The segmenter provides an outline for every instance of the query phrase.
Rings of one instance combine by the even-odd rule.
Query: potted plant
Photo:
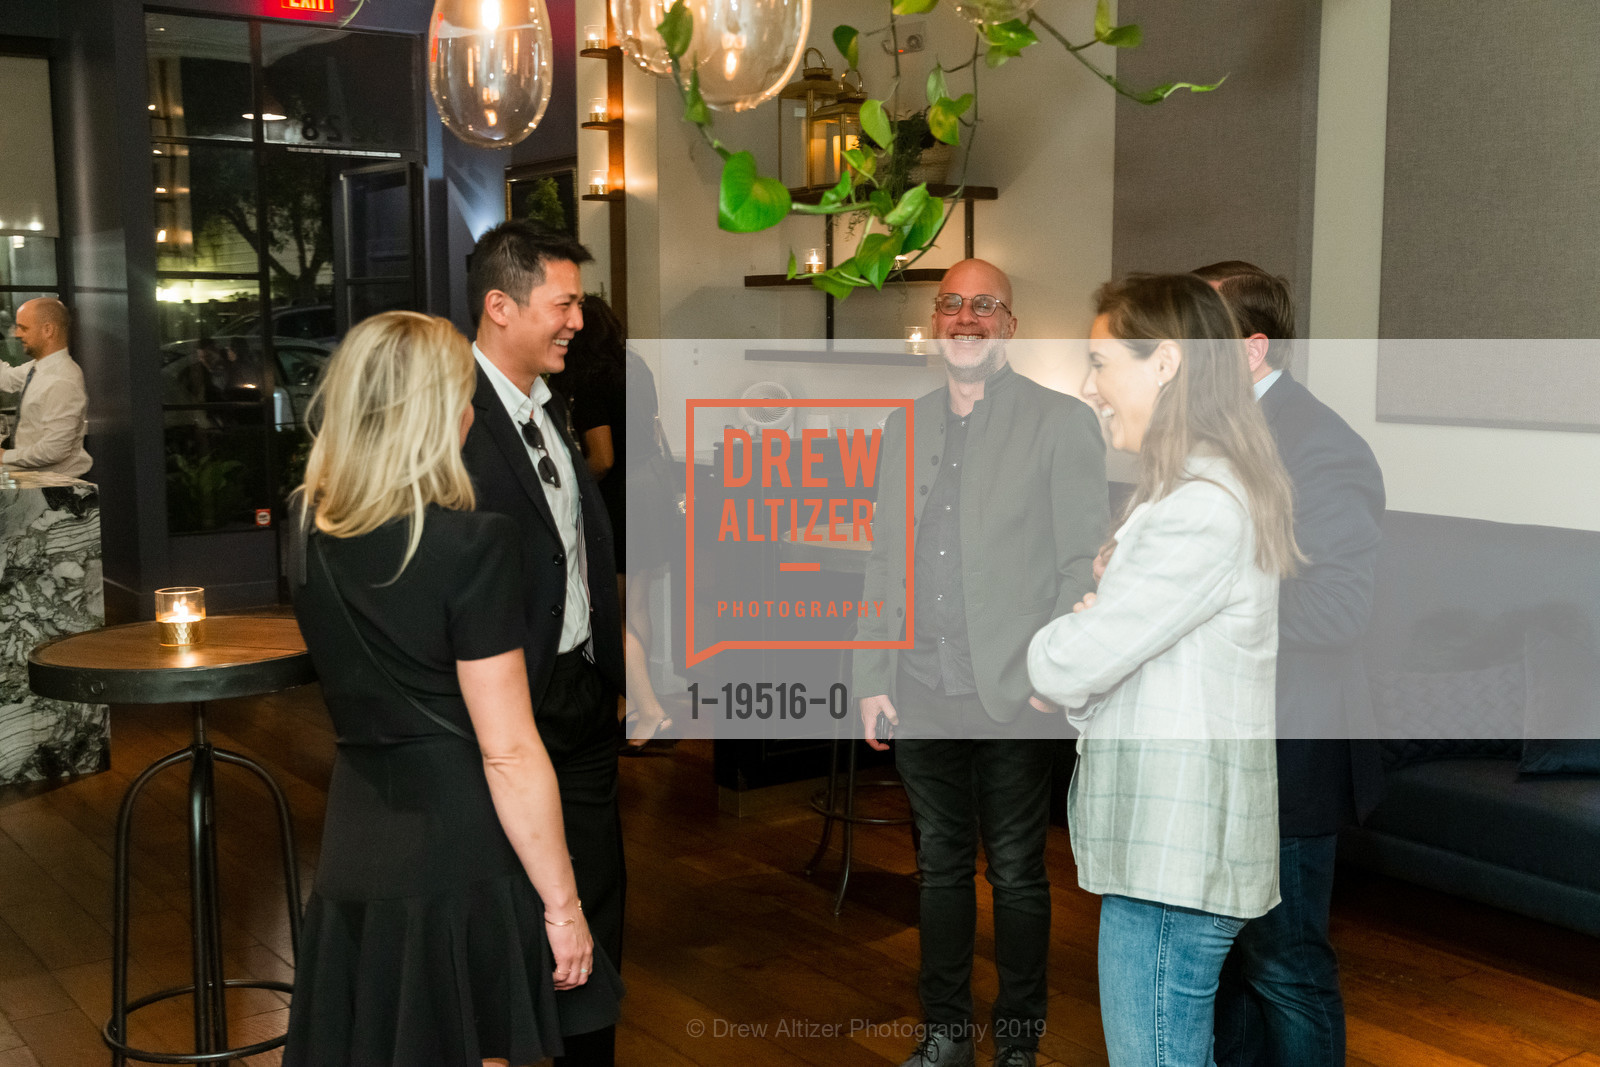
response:
[[[892,121],[893,142],[888,162],[886,186],[896,197],[905,190],[925,182],[931,185],[943,184],[955,154],[955,146],[939,141],[931,132],[928,121],[928,109],[924,108]]]

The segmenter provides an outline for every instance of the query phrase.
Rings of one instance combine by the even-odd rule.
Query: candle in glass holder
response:
[[[804,264],[805,272],[814,274],[823,273],[824,269],[823,259],[820,250],[812,247],[808,252]]]
[[[585,49],[602,49],[606,47],[604,26],[600,24],[590,24],[585,26],[584,45]]]
[[[910,258],[906,253],[895,256],[894,269],[898,271],[903,271],[906,267]]]
[[[590,195],[606,195],[609,190],[609,173],[605,170],[595,170],[590,173],[588,186]]]
[[[609,121],[608,101],[604,96],[591,99],[589,106],[589,116],[588,121],[596,123],[604,123]]]
[[[203,587],[170,587],[154,591],[160,645],[178,647],[199,644],[203,639],[203,624],[206,617]]]
[[[905,327],[905,346],[908,354],[925,355],[925,328],[919,325]]]

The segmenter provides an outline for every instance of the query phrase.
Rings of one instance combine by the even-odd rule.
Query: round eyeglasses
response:
[[[1009,315],[1011,310],[1004,302],[993,296],[987,295],[980,295],[970,298],[970,306],[976,316],[985,318],[992,316],[996,308],[1004,308]],[[946,316],[953,316],[959,313],[968,299],[959,294],[951,293],[942,293],[934,298],[934,307],[937,312]]]

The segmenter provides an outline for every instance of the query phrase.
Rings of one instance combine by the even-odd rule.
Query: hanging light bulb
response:
[[[671,74],[671,62],[659,33],[656,28],[664,19],[671,5],[670,0],[611,0],[610,7],[619,42],[625,55],[641,69],[656,76],[665,76]],[[688,5],[698,22],[697,4],[691,1]]]
[[[478,147],[504,148],[522,141],[542,119],[551,95],[553,41],[545,0],[437,0],[429,26],[429,87],[444,126],[463,141]]]
[[[956,0],[955,7],[956,12],[977,25],[998,24],[1021,18],[1037,5],[1038,0]]]
[[[776,95],[791,78],[798,66],[809,27],[811,0],[685,0],[693,22],[692,42],[680,65],[685,76],[698,69],[702,96],[708,105],[719,110],[741,111],[754,107]],[[612,16],[624,54],[645,71],[658,76],[670,75],[673,66],[657,29],[671,6],[671,0],[611,0]]]
[[[780,93],[798,68],[809,28],[811,0],[694,0],[689,5],[695,18],[692,44],[679,65],[685,76],[698,69],[701,94],[710,107],[721,110],[740,111],[752,108]]]

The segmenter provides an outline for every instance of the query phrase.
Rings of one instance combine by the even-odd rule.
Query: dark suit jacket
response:
[[[525,655],[534,709],[539,710],[558,650],[566,588],[566,562],[563,545],[537,473],[530,460],[520,430],[513,423],[484,371],[479,367],[473,404],[475,419],[463,449],[463,458],[477,493],[477,510],[503,513],[515,519],[522,534],[524,567]],[[573,461],[580,495],[594,659],[604,681],[617,693],[623,690],[621,630],[611,528],[595,482],[566,427],[566,401],[555,393],[552,418]]]
[[[1369,446],[1349,425],[1285,371],[1260,402],[1294,489],[1294,531],[1307,563],[1281,585],[1277,694],[1279,727],[1278,758],[1281,836],[1313,836],[1334,833],[1343,824],[1366,815],[1376,804],[1382,788],[1381,757],[1373,737],[1370,692],[1358,645],[1370,619],[1385,492],[1381,471]]]
[[[969,425],[960,482],[962,585],[975,680],[983,708],[998,722],[1014,722],[1033,693],[1025,662],[1029,641],[1044,624],[1065,613],[1093,587],[1092,562],[1108,531],[1109,513],[1103,439],[1095,413],[1083,402],[1035,383],[1005,365],[990,378]],[[941,388],[920,398],[914,406],[913,485],[907,485],[907,443],[904,410],[896,410],[886,425],[879,462],[873,548],[867,564],[863,599],[884,601],[883,616],[863,618],[858,624],[857,640],[892,641],[903,639],[906,622],[906,500],[909,492],[916,524],[937,471],[945,432],[948,388]],[[899,651],[873,649],[854,651],[855,696],[894,695]]]

